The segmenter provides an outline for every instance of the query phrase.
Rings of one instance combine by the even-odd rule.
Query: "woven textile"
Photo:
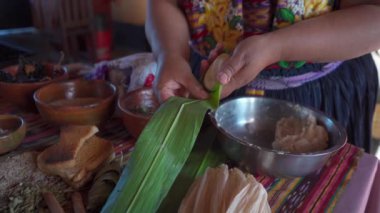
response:
[[[59,142],[59,127],[48,123],[39,116],[39,114],[29,113],[23,113],[13,106],[2,99],[0,99],[0,114],[15,114],[19,115],[23,117],[27,124],[27,132],[25,138],[19,148],[25,148],[47,144],[50,145]],[[133,147],[135,142],[134,138],[126,131],[121,119],[114,117],[101,126],[98,126],[99,130],[98,135],[103,138],[107,139],[113,143],[116,155],[123,154],[128,154]]]
[[[275,178],[264,176],[256,176],[257,180],[264,185],[268,192],[268,200],[273,212],[332,212],[341,194],[349,182],[357,166],[358,159],[362,155],[363,151],[353,145],[347,144],[340,151],[333,155],[323,169],[316,175],[308,177],[291,179],[279,178]]]

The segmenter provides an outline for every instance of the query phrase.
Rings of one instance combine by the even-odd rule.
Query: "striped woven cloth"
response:
[[[289,179],[281,178],[275,178],[264,176],[256,176],[257,180],[262,183],[267,190],[269,203],[273,212],[332,212],[341,194],[344,190],[352,176],[357,166],[359,158],[364,154],[362,150],[352,145],[346,144],[341,150],[331,157],[323,169],[316,175],[309,177]]]
[[[59,127],[54,125],[50,124],[42,119],[39,114],[31,113],[24,113],[12,105],[0,99],[0,114],[16,114],[21,116],[26,121],[27,125],[27,131],[26,136],[19,148],[27,148],[36,147],[53,144],[59,142]],[[134,146],[135,141],[129,133],[125,129],[120,118],[114,117],[106,122],[105,124],[99,127],[99,136],[103,138],[107,139],[113,143],[116,155],[125,154],[129,154],[131,150]]]
[[[273,212],[332,212],[341,194],[344,190],[352,176],[356,168],[359,159],[363,152],[362,150],[352,145],[348,144],[334,155],[330,159],[323,169],[316,176],[291,179],[275,178],[264,176],[256,176],[257,180],[262,183],[267,190],[268,194],[268,200]],[[27,122],[27,134],[21,146],[26,147],[37,144],[52,144],[58,142],[59,138],[59,128],[47,123],[37,114],[27,114],[21,113],[16,108],[0,99],[0,114],[17,114],[22,116]],[[125,129],[120,118],[111,118],[107,123],[100,127],[100,136],[113,142],[116,155],[124,154],[128,155],[133,148],[135,141]]]

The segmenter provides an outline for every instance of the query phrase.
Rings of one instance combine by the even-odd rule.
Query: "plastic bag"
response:
[[[121,58],[110,61],[103,61],[96,64],[94,69],[91,72],[86,78],[89,79],[106,79],[110,81],[118,87],[118,88],[129,92],[143,87],[152,87],[157,73],[157,64],[152,53],[138,53]]]

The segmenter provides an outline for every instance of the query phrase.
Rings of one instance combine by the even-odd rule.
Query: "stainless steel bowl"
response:
[[[218,139],[221,143],[223,149],[230,158],[235,161],[243,168],[253,173],[263,174],[278,177],[297,177],[310,175],[315,173],[324,166],[330,155],[342,148],[346,141],[346,133],[343,127],[331,118],[320,112],[300,105],[275,99],[260,97],[244,97],[231,100],[224,103],[214,112],[211,113],[212,120],[219,131],[218,135]],[[310,153],[294,154],[272,149],[272,143],[274,140],[276,122],[282,118],[291,116],[301,119],[305,119],[310,115],[315,116],[318,124],[323,125],[327,130],[329,137],[329,146],[326,150]]]

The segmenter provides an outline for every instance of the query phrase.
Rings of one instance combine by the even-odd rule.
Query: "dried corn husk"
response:
[[[228,170],[227,165],[222,165],[216,168],[209,168],[204,175],[196,180],[191,187],[183,200],[179,209],[179,213],[197,213],[201,212],[216,213],[221,213],[225,212],[229,213],[242,212],[251,212],[270,213],[271,211],[267,199],[267,194],[263,186],[250,174],[246,175],[239,170],[235,168]]]
[[[102,210],[102,212],[154,212],[159,208],[160,204],[167,194],[190,154],[203,122],[204,116],[207,110],[217,105],[219,98],[217,97],[213,99],[214,105],[207,101],[186,99],[178,97],[172,97],[159,108],[150,121],[138,139],[135,149],[119,181]]]
[[[117,160],[112,161],[103,166],[101,170],[98,172],[94,178],[93,183],[88,193],[87,208],[87,212],[99,212],[105,202],[117,183],[119,179],[121,171],[121,163]]]

